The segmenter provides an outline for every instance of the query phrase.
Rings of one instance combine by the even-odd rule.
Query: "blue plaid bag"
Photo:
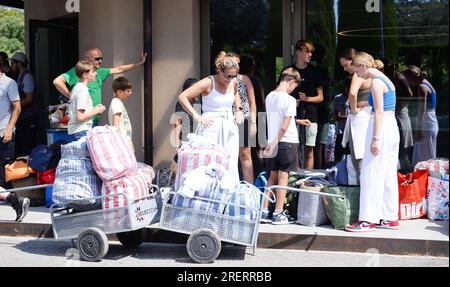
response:
[[[256,187],[246,182],[242,182],[239,184],[231,195],[227,206],[225,210],[225,214],[232,217],[236,217],[240,219],[251,220],[255,220],[261,207],[262,200],[261,191]]]
[[[178,191],[179,194],[175,196],[173,202],[174,206],[215,213],[223,214],[226,202],[228,201],[230,192],[233,192],[230,179],[227,170],[222,166],[213,163],[206,167],[201,167],[184,175],[182,181],[181,187]],[[214,202],[210,200],[218,201],[220,202]]]
[[[66,203],[70,201],[79,201],[88,198],[97,197],[101,195],[102,182],[95,172],[89,154],[87,146],[86,139],[82,137],[79,141],[68,144],[61,147],[61,159],[58,165],[52,195],[54,203]],[[80,204],[92,204],[93,202],[84,202]]]

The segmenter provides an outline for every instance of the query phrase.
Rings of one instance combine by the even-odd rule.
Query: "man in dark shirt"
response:
[[[296,61],[293,65],[289,66],[299,71],[303,82],[295,89],[291,95],[297,99],[297,115],[299,119],[309,119],[312,124],[308,127],[298,125],[299,130],[300,142],[301,147],[305,145],[305,153],[304,151],[305,160],[304,169],[314,169],[314,147],[316,146],[316,142],[318,131],[318,105],[323,102],[324,98],[323,90],[324,82],[317,68],[310,64],[313,53],[315,49],[313,44],[305,40],[299,40],[296,45]],[[302,167],[302,159],[300,159],[300,167]]]

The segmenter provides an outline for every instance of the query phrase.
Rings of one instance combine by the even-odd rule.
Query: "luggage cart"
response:
[[[163,199],[163,205],[160,223],[160,229],[185,234],[189,236],[186,246],[189,257],[196,263],[205,264],[211,263],[217,258],[221,251],[222,245],[221,241],[247,247],[253,247],[253,255],[256,255],[256,247],[263,204],[257,209],[248,206],[244,206],[237,204],[199,197],[192,198],[209,203],[217,203],[224,206],[234,206],[240,208],[245,208],[256,213],[256,217],[252,220],[235,217],[220,213],[215,213],[203,211],[191,208],[179,207],[173,204],[175,196],[181,196],[177,193],[172,191]],[[267,195],[272,192],[266,188],[264,193],[261,192],[261,199],[268,198],[272,201]]]
[[[62,204],[55,204],[50,207],[50,212],[54,236],[55,240],[71,240],[77,245],[75,246],[79,251],[80,259],[90,262],[95,262],[100,260],[107,254],[109,247],[108,239],[106,235],[115,234],[125,248],[136,248],[144,242],[145,238],[145,227],[149,226],[158,211],[155,198],[160,189],[156,186],[152,186],[150,195],[131,201],[128,200],[126,194],[118,194],[84,199],[83,202],[98,202],[108,197],[123,196],[128,204],[124,207],[108,209],[98,209],[90,211],[76,212],[77,207],[79,207],[79,201],[69,202]]]

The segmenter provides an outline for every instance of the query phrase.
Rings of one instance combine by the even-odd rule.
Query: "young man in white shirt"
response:
[[[268,164],[268,171],[270,175],[268,182],[269,187],[274,185],[287,186],[288,182],[289,172],[297,169],[296,163],[298,152],[298,148],[299,140],[296,126],[296,118],[297,114],[296,99],[289,94],[298,86],[301,81],[300,73],[293,68],[288,68],[282,73],[279,87],[268,95],[266,99],[266,107],[268,128],[269,142],[270,143],[264,152],[265,156],[269,157]],[[266,223],[271,223],[277,225],[294,223],[284,211],[284,205],[286,194],[286,190],[280,189],[276,191],[276,201],[275,210],[271,219],[269,216],[269,201],[266,200],[263,211],[261,222]],[[298,120],[297,123],[303,125],[308,126],[312,124],[309,120]]]
[[[74,140],[78,140],[82,137],[87,135],[87,131],[92,128],[93,122],[92,117],[103,113],[106,108],[100,104],[93,108],[93,103],[88,88],[88,84],[95,81],[97,74],[95,67],[92,63],[85,61],[81,61],[77,63],[75,70],[76,75],[80,78],[80,82],[72,89],[69,107],[69,115],[68,134],[73,136]]]

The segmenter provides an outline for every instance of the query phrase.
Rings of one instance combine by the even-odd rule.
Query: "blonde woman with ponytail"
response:
[[[222,51],[218,56],[215,62],[216,70],[216,74],[205,78],[195,84],[183,92],[179,97],[179,101],[183,107],[189,114],[193,116],[194,120],[199,123],[198,135],[204,136],[221,144],[227,149],[230,155],[228,169],[235,185],[239,183],[238,161],[239,155],[239,132],[237,124],[241,124],[244,119],[240,97],[238,91],[237,77],[239,73],[239,65],[234,57]],[[196,112],[191,103],[199,94],[202,95],[202,108],[203,114],[201,115]],[[233,116],[233,103],[236,108],[236,112]]]
[[[381,64],[375,61],[371,55],[363,52],[357,52],[352,62],[353,69],[362,79],[372,79],[371,91],[369,97],[369,103],[372,107],[372,113],[368,128],[366,139],[366,147],[362,162],[360,192],[360,212],[358,221],[345,229],[350,232],[364,232],[373,231],[377,228],[394,229],[399,229],[398,217],[399,201],[397,174],[397,167],[400,137],[395,116],[396,102],[396,92],[394,84],[379,69]]]
[[[425,161],[436,158],[437,135],[439,130],[438,121],[436,115],[437,95],[435,90],[429,81],[426,80],[427,74],[417,67],[410,64],[404,74],[412,86],[417,88],[419,100],[418,114],[416,120],[416,129],[414,135],[415,141],[413,155],[413,166],[422,161]]]

